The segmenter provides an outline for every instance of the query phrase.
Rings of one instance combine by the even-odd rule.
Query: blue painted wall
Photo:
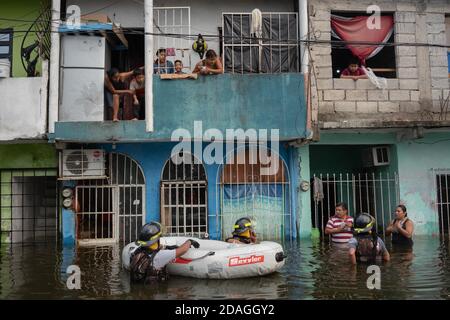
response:
[[[146,184],[146,222],[153,220],[160,221],[160,183],[162,170],[166,162],[169,158],[173,147],[176,143],[136,143],[132,144],[117,144],[114,149],[111,144],[100,145],[96,146],[104,149],[109,152],[115,152],[127,155],[140,164],[144,173]],[[216,219],[220,209],[219,205],[218,188],[217,184],[221,167],[216,164],[211,165],[204,165],[206,171],[208,182],[208,211],[209,217],[208,221],[210,238],[215,239],[221,239],[221,232],[220,219]],[[281,157],[285,162],[290,173],[291,185],[291,199],[292,221],[286,221],[286,235],[296,237],[295,215],[297,203],[295,187],[298,183],[296,163],[291,160],[296,158],[293,153],[293,148],[280,148],[279,152]],[[63,236],[66,244],[71,244],[75,236],[75,221],[72,211],[63,210]]]
[[[226,129],[279,129],[280,140],[289,140],[306,137],[306,108],[303,73],[285,73],[283,74],[268,74],[236,75],[228,74],[212,77],[201,77],[197,80],[161,80],[155,75],[154,82],[154,133],[145,132],[145,121],[122,121],[116,124],[110,121],[102,122],[56,122],[55,133],[50,135],[50,140],[85,142],[103,142],[120,141],[127,142],[150,141],[169,141],[174,130],[181,128],[193,131],[194,121],[202,121],[204,130],[211,128],[217,129],[225,134]]]

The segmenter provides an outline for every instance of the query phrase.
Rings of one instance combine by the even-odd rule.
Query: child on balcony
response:
[[[157,58],[154,62],[154,74],[173,74],[175,69],[174,70],[174,66],[172,62],[166,59],[166,49],[162,48],[159,48],[157,52]]]
[[[133,112],[135,117],[133,120],[145,120],[145,80],[144,71],[141,69],[135,69],[133,72],[134,78],[130,84],[130,88],[133,92]]]
[[[132,95],[133,91],[129,90],[126,81],[133,75],[133,71],[121,73],[115,68],[111,68],[105,76],[105,91],[104,89],[105,97],[105,105],[108,107],[113,109],[113,121],[118,122],[119,120],[118,115],[120,106],[123,105],[125,95]]]
[[[198,62],[193,71],[193,73],[199,73],[203,75],[223,74],[223,65],[220,58],[216,53],[214,50],[211,49],[206,52],[206,59],[202,60],[203,61]]]
[[[356,57],[352,57],[349,62],[349,64],[347,68],[343,70],[341,74],[341,78],[353,79],[354,80],[363,79],[367,79],[368,78],[364,71],[360,66],[359,68],[359,61]]]

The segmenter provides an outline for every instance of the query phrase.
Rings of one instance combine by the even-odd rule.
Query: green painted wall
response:
[[[425,134],[425,138],[414,141],[398,143],[397,148],[399,164],[400,194],[401,201],[408,207],[408,215],[416,224],[416,234],[439,234],[438,215],[435,203],[437,198],[436,183],[436,176],[432,169],[446,169],[448,174],[450,174],[450,132],[445,133],[431,133]]]
[[[27,20],[25,21],[8,21],[0,20],[0,29],[13,28],[15,33],[13,40],[13,77],[26,77],[26,73],[22,65],[20,55],[21,46],[25,32],[19,32],[28,30],[32,23],[27,21],[34,21],[38,16],[41,6],[41,0],[20,0],[12,1],[2,0],[0,3],[0,17],[3,18],[19,20]],[[32,44],[36,38],[36,34],[32,33],[26,40],[26,45]],[[41,64],[39,60],[36,70],[40,72],[41,68]]]
[[[28,168],[32,169],[41,168],[57,168],[57,154],[54,145],[46,144],[17,144],[13,145],[3,144],[0,147],[0,169],[17,169]]]
[[[299,209],[297,215],[298,232],[300,238],[305,238],[310,237],[311,233],[312,224],[311,217],[311,186],[309,191],[298,190],[298,197]],[[299,167],[300,167],[299,174],[299,185],[303,181],[310,181],[310,147],[308,145],[297,148],[298,159]]]

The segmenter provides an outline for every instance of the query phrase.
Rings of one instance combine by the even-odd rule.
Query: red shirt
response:
[[[353,236],[353,234],[350,228],[346,227],[342,232],[332,234],[331,236],[333,242],[344,243],[348,242]],[[344,223],[349,223],[349,222],[353,224],[353,219],[351,216],[347,216],[343,219],[340,218],[335,215],[331,217],[327,223],[326,228],[336,228],[340,226]]]
[[[347,76],[358,76],[365,75],[365,74],[364,70],[360,67],[358,67],[358,69],[353,73],[351,72],[349,68],[347,68],[342,71],[342,75]]]

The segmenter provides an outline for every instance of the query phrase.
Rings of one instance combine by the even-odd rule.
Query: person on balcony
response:
[[[366,74],[363,69],[359,66],[359,62],[358,58],[354,57],[352,57],[349,62],[349,64],[347,68],[343,70],[340,77],[344,79],[352,79],[356,81],[356,80],[361,79],[366,79],[368,78]]]
[[[175,70],[173,63],[167,59],[166,49],[162,48],[161,48],[157,50],[157,58],[154,62],[154,74],[173,74]]]
[[[133,92],[133,110],[135,119],[144,120],[145,118],[145,80],[144,71],[138,68],[133,71],[134,78],[130,84],[130,88]]]
[[[118,123],[119,119],[118,116],[120,107],[123,106],[124,100],[125,95],[132,95],[134,91],[128,89],[127,80],[133,75],[133,71],[121,73],[119,71],[117,68],[111,68],[105,76],[105,105],[113,109],[113,121]]]
[[[245,217],[237,220],[233,228],[234,230],[231,238],[227,238],[225,241],[229,243],[246,244],[252,244],[256,243],[257,239],[256,234],[254,230],[253,224],[250,218]]]
[[[353,236],[352,230],[353,224],[353,218],[348,215],[348,208],[346,203],[342,202],[336,204],[335,211],[335,215],[330,218],[327,223],[325,230],[325,234],[331,235],[331,239],[333,243],[347,243]]]
[[[175,74],[184,74],[186,73],[182,71],[183,69],[183,64],[181,60],[176,60],[175,63]]]
[[[207,75],[222,74],[224,71],[222,62],[220,58],[216,53],[214,50],[210,49],[206,52],[205,58],[199,62],[198,62],[193,71],[193,73],[198,73],[203,75]]]

